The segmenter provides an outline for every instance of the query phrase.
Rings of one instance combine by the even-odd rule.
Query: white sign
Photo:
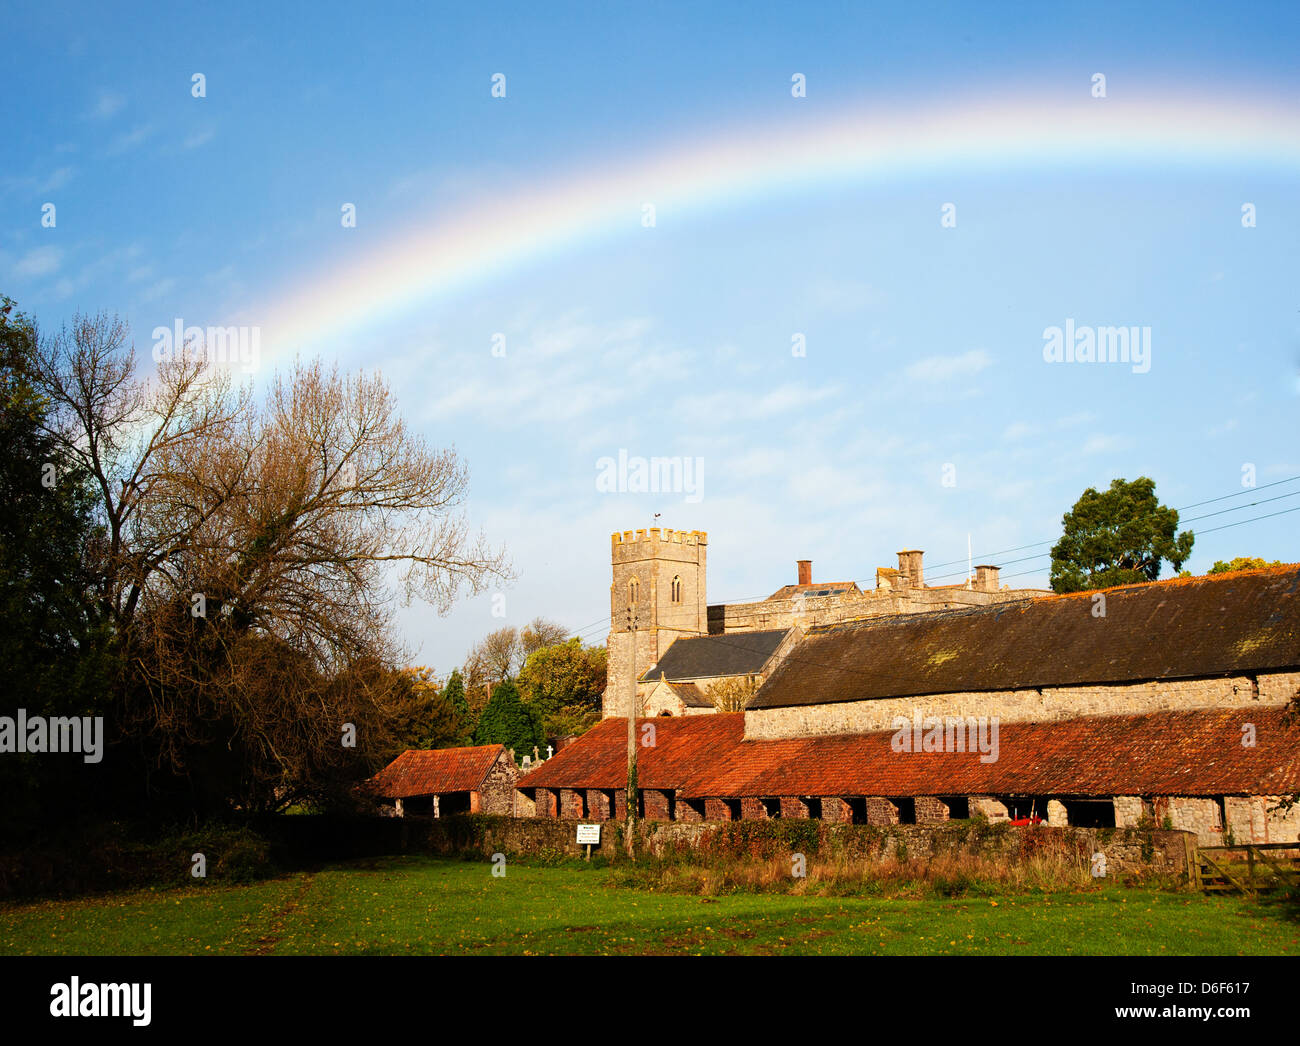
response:
[[[598,824],[579,824],[577,827],[577,844],[592,844],[599,845],[600,841],[600,834],[601,826]]]

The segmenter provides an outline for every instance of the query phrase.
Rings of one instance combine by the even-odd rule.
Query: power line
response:
[[[1232,528],[1265,519],[1296,512],[1300,512],[1300,506],[1226,524],[1200,531],[1203,534]],[[1009,577],[1015,577],[1038,572],[1043,568],[1039,567],[1007,575]]]
[[[1253,507],[1293,497],[1300,496],[1300,490],[1297,490],[1273,497],[1239,505],[1179,521],[1180,525],[1193,523],[1199,520],[1210,518],[1220,515],[1243,510],[1249,507]],[[944,578],[964,575],[966,571],[953,571],[945,574],[931,575],[935,580]],[[1006,565],[1042,557],[1051,553],[1047,552],[1015,560],[1007,561]],[[1222,498],[1217,498],[1198,503],[1202,505],[1213,503],[1224,499]],[[1209,533],[1222,529],[1217,527],[1199,531],[1201,533]],[[1270,518],[1267,516],[1263,516],[1255,518]],[[1239,495],[1228,495],[1225,497],[1237,496]],[[1041,542],[1040,544],[1046,544],[1050,542]],[[1023,546],[1026,547],[1035,547],[1033,546]]]
[[[1183,506],[1173,510],[1179,512],[1235,497],[1239,497],[1257,491],[1300,480],[1300,474],[1289,478],[1272,482],[1261,486],[1250,488]],[[991,558],[1039,546],[1045,544],[1054,544],[1056,539],[1045,541],[1040,541],[996,552],[978,554],[978,558]],[[966,560],[956,560],[933,564],[932,568],[940,568],[945,566],[958,565]]]
[[[1006,607],[1012,605],[1029,603],[1040,597],[1028,596],[1015,599],[1001,601],[995,604],[985,604],[973,606],[945,608],[920,613],[916,616],[923,616],[928,620],[933,620],[937,616],[944,616],[967,613],[990,606]],[[786,662],[839,672],[847,675],[866,678],[868,674],[858,670],[846,668],[797,656],[792,652],[782,658],[782,665]],[[1210,528],[1201,533],[1209,533],[1244,525],[1265,519],[1297,512],[1300,512],[1300,505],[1291,508]],[[735,640],[728,641],[724,633],[702,636],[722,645],[744,650],[753,653],[755,648]],[[872,617],[827,622],[822,626],[818,626],[814,623],[810,628],[825,627],[842,624],[852,624],[872,620]],[[1036,573],[1042,568],[1032,568],[1006,576],[1013,577]],[[896,620],[901,617],[912,617],[911,613],[898,615],[877,615],[881,620],[888,619]],[[1220,499],[1210,499],[1198,504],[1208,504]],[[1198,518],[1205,518],[1222,513],[1212,513]],[[1272,498],[1259,503],[1266,503],[1280,498]],[[734,633],[738,637],[751,633]],[[787,631],[794,626],[786,626]],[[1027,559],[1042,558],[1036,556]],[[745,673],[751,675],[757,673]]]
[[[1180,512],[1229,499],[1244,496],[1285,484],[1300,481],[1300,474],[1256,487],[1230,493],[1188,504],[1173,510]],[[1286,494],[1245,504],[1179,521],[1181,525],[1300,495],[1300,491],[1293,491]],[[990,559],[1016,552],[1056,543],[1060,539],[1049,539],[990,553],[981,553],[977,558]],[[583,639],[597,635],[608,627],[610,618],[604,616],[571,633]],[[1222,526],[1200,530],[1203,535],[1235,526],[1292,512],[1298,509],[1289,509]],[[999,567],[1049,557],[1051,552],[1045,552],[1002,562]],[[736,600],[723,600],[722,605],[740,604],[765,601],[766,597],[759,595]],[[967,575],[964,570],[929,576],[934,580]],[[1000,576],[1011,578],[1039,572],[1043,568],[1038,567]],[[934,564],[931,569],[963,563],[963,559]],[[853,582],[860,585],[868,584],[869,578]]]

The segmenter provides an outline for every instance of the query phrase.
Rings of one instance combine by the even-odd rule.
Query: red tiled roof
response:
[[[1143,715],[1000,724],[997,762],[981,763],[979,753],[898,753],[891,748],[892,732],[773,740],[743,741],[743,713],[641,721],[656,723],[656,747],[638,749],[640,787],[678,790],[683,797],[808,796],[1027,795],[1159,795],[1286,794],[1300,790],[1300,723],[1284,724],[1280,707],[1152,713]],[[608,719],[519,783],[519,787],[619,788],[626,785],[626,719]],[[1246,722],[1255,726],[1256,746],[1247,748],[1241,743]]]
[[[371,779],[370,783],[377,794],[390,799],[478,790],[492,765],[504,750],[503,744],[430,750],[407,750]]]
[[[742,740],[744,713],[682,717],[647,718],[637,721],[638,783],[641,788],[676,789],[715,760],[726,759]],[[538,768],[517,780],[519,788],[619,788],[627,785],[627,719],[607,717],[572,744],[562,749]],[[642,746],[644,725],[654,725],[654,747]]]
[[[860,591],[856,582],[833,582],[785,585],[769,596],[767,600],[778,600],[792,598],[801,593],[809,595],[834,595],[849,592]]]

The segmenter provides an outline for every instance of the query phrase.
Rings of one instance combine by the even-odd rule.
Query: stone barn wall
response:
[[[811,859],[815,853],[844,856],[868,864],[899,859],[900,855],[924,861],[943,853],[960,853],[993,858],[1030,854],[1050,838],[1075,852],[1085,868],[1095,852],[1105,853],[1109,875],[1185,876],[1194,843],[1189,832],[1125,829],[1026,828],[965,823],[878,826],[803,822],[765,822],[748,826],[741,822],[641,822],[637,825],[640,851],[658,855],[702,850],[699,860],[783,856],[798,849]],[[576,821],[473,816],[413,822],[384,821],[392,830],[393,849],[407,852],[503,854],[509,855],[562,853],[577,857],[586,853],[576,842]],[[618,859],[623,853],[622,824],[606,823],[593,853]],[[793,824],[811,827],[812,835],[785,838],[783,833]]]
[[[491,814],[510,815],[516,812],[515,801],[515,784],[518,774],[514,761],[508,752],[503,751],[489,769],[480,789],[480,812]]]
[[[1002,722],[1055,720],[1086,716],[1114,716],[1178,710],[1285,706],[1300,689],[1300,672],[1279,672],[1227,677],[1100,686],[1050,687],[1022,690],[956,693],[745,710],[745,740],[867,733],[893,730],[896,716],[911,721],[916,709],[924,715],[997,718]]]

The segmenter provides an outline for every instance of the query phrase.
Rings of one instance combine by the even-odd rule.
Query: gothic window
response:
[[[632,578],[628,584],[628,592],[629,604],[636,605],[639,601],[639,582],[637,578]]]
[[[682,581],[680,576],[674,576],[671,583],[671,602],[679,605],[682,601]]]

